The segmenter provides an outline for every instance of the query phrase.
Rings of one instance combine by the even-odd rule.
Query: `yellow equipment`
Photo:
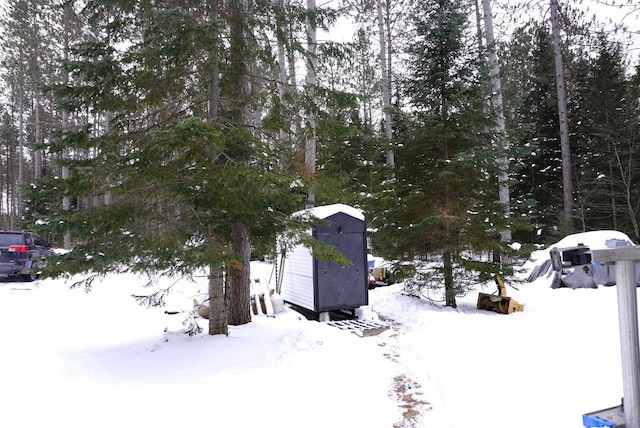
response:
[[[507,296],[506,289],[503,278],[499,275],[494,278],[498,288],[498,295],[495,294],[479,293],[477,303],[477,308],[480,309],[491,310],[499,313],[508,314],[518,311],[523,311],[524,305],[519,303],[514,299]]]

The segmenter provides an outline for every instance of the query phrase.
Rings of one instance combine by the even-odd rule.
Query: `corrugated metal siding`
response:
[[[283,269],[283,279],[281,293],[284,300],[288,302],[310,310],[315,310],[314,305],[314,284],[313,259],[310,249],[300,245],[287,253]]]

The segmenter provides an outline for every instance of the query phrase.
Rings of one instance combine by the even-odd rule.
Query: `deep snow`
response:
[[[378,336],[363,337],[306,319],[288,307],[274,317],[258,316],[248,325],[230,328],[230,336],[184,335],[181,323],[184,314],[166,315],[165,309],[190,309],[193,297],[207,290],[204,275],[193,284],[183,281],[164,309],[139,307],[130,294],[141,292],[145,280],[131,275],[113,275],[95,283],[92,292],[71,288],[63,280],[43,280],[32,283],[0,282],[0,427],[64,426],[69,427],[169,427],[176,426],[247,427],[479,427],[582,427],[581,414],[620,404],[622,386],[615,286],[595,289],[550,289],[546,278],[507,289],[510,296],[525,304],[524,312],[505,315],[475,309],[476,291],[458,300],[458,310],[439,307],[402,294],[398,284],[369,291],[370,304],[360,312],[364,318],[385,320],[392,328]],[[271,276],[272,264],[253,262],[251,276],[266,284]],[[206,332],[208,320],[199,320]]]

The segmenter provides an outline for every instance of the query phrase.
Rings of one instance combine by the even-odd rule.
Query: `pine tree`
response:
[[[613,44],[607,39],[613,35],[596,34],[591,31],[592,21],[584,21],[583,15],[565,7],[562,17],[567,45],[573,47],[564,51],[568,100],[568,115],[572,129],[572,168],[574,219],[578,230],[613,228],[635,235],[633,215],[625,195],[633,195],[626,190],[635,187],[627,174],[632,168],[624,168],[627,172],[615,171],[616,153],[625,153],[622,164],[629,165],[627,156],[633,157],[635,143],[622,134],[632,128],[632,109],[627,101],[633,98],[627,94],[626,62],[621,45]],[[524,132],[518,133],[518,147],[531,147],[531,154],[524,157],[514,190],[515,198],[535,200],[535,208],[518,214],[530,216],[538,233],[521,235],[517,239],[542,243],[553,242],[565,234],[561,214],[564,203],[562,158],[557,111],[557,96],[551,35],[546,23],[531,22],[515,31],[511,41],[503,51],[505,86],[506,112],[509,116],[508,122],[519,124]],[[614,142],[626,141],[622,146]]]
[[[574,61],[573,80],[574,95],[571,108],[576,124],[575,171],[577,217],[581,222],[582,230],[610,228],[624,231],[636,239],[640,237],[638,225],[637,188],[635,160],[638,155],[638,121],[631,80],[627,76],[626,64],[621,44],[609,41],[605,34],[600,34],[588,45],[594,48],[584,52]]]
[[[503,71],[506,78],[505,87],[505,112],[508,116],[507,123],[520,124],[521,131],[517,135],[516,147],[529,147],[529,152],[522,160],[522,167],[518,169],[513,190],[514,200],[528,200],[535,204],[535,209],[514,213],[514,215],[526,215],[537,231],[542,231],[542,235],[519,234],[516,239],[520,239],[526,242],[533,242],[537,239],[547,240],[561,221],[562,203],[562,168],[558,129],[558,121],[551,37],[547,29],[535,23],[534,25],[518,29],[503,56]]]
[[[76,241],[73,251],[62,257],[43,274],[55,276],[89,271],[93,274],[84,283],[89,286],[94,277],[114,270],[189,276],[198,268],[226,265],[229,274],[248,265],[246,246],[230,246],[240,229],[258,245],[272,243],[299,200],[289,191],[295,176],[279,169],[269,143],[250,131],[252,124],[244,112],[256,102],[245,88],[249,72],[239,40],[247,30],[242,22],[230,28],[243,34],[229,44],[224,43],[228,29],[207,2],[188,1],[178,2],[117,2],[97,0],[89,2],[85,11],[96,29],[96,37],[76,45],[66,66],[70,76],[70,85],[58,88],[59,95],[69,113],[84,111],[109,117],[109,127],[103,127],[101,122],[90,122],[84,127],[70,127],[54,149],[59,152],[94,154],[83,158],[71,157],[61,162],[71,170],[70,178],[54,183],[66,196],[81,198],[109,194],[111,203],[80,210],[60,211],[48,217],[50,228],[62,232],[71,230]],[[217,63],[221,79],[219,98],[210,92]],[[226,319],[210,324],[210,334],[226,333]],[[248,282],[246,293],[235,294],[239,306],[249,311]],[[219,10],[228,19],[241,19],[246,10]],[[220,284],[220,271],[213,269],[210,282]],[[219,108],[220,115],[210,115],[210,108]],[[225,298],[234,299],[227,286]],[[229,322],[248,322],[242,317]],[[224,289],[212,287],[218,294]]]
[[[563,44],[560,34],[560,29],[558,5],[558,0],[550,0],[550,8],[552,32],[552,43],[554,55],[555,78],[557,97],[557,104],[559,120],[560,140],[562,167],[563,213],[561,228],[565,234],[573,232],[573,182],[572,173],[571,152],[569,136],[569,122],[567,108],[567,93],[564,73],[564,63]]]
[[[475,276],[472,272],[497,273],[496,267],[475,262],[473,258],[487,250],[500,249],[499,231],[505,227],[504,207],[497,201],[499,166],[489,132],[492,122],[483,113],[482,83],[477,79],[479,64],[475,41],[467,26],[469,12],[462,1],[436,0],[420,3],[414,11],[415,37],[410,54],[410,78],[406,83],[406,92],[411,100],[408,130],[401,138],[403,144],[396,152],[396,175],[388,190],[378,196],[384,210],[373,221],[372,226],[387,243],[388,254],[398,257],[438,255],[439,266],[421,286],[444,283],[445,305],[456,307],[456,295],[464,293],[469,284],[468,275]]]
[[[40,2],[36,5],[34,1],[20,0],[8,5],[7,14],[2,17],[1,27],[3,32],[2,45],[4,54],[2,58],[3,77],[9,85],[10,91],[9,99],[12,106],[11,111],[19,128],[18,137],[18,155],[16,160],[18,164],[17,183],[14,189],[16,202],[7,206],[19,219],[24,213],[23,189],[27,183],[40,180],[42,174],[43,113],[42,108],[44,101],[42,92],[45,85],[44,69],[52,57],[47,55],[53,48],[53,44],[47,35],[48,24],[52,22],[51,14],[53,6],[51,1]]]
[[[17,173],[17,164],[16,159],[17,151],[18,129],[14,126],[10,113],[4,112],[1,119],[0,128],[0,207],[3,207],[0,211],[0,228],[11,230],[16,228],[16,216],[14,199],[17,192],[15,187],[18,183],[16,179]]]

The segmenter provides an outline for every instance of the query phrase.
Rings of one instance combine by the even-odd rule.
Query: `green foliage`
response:
[[[628,63],[621,46],[608,40],[608,35],[587,32],[579,20],[564,22],[567,40],[565,44],[576,47],[564,52],[568,97],[568,109],[574,190],[574,224],[582,231],[615,228],[635,237],[637,233],[637,209],[633,201],[637,200],[634,167],[634,160],[637,156],[637,117],[633,91],[637,86],[629,75]],[[549,30],[543,23],[531,23],[515,30],[513,37],[502,53],[502,65],[505,108],[508,123],[521,125],[520,130],[512,131],[515,146],[530,149],[521,156],[523,166],[515,172],[512,194],[514,200],[533,201],[514,211],[516,215],[530,217],[535,233],[523,230],[513,237],[524,242],[551,243],[565,235],[566,231],[560,217],[562,210],[562,174],[556,89],[553,52]]]
[[[625,231],[636,240],[640,237],[635,219],[638,213],[635,202],[639,196],[636,190],[639,183],[631,166],[638,157],[638,125],[637,108],[631,83],[627,78],[626,66],[620,45],[608,41],[603,34],[594,41],[594,54],[577,57],[574,63],[573,96],[570,103],[575,119],[572,156],[575,167],[574,177],[576,217],[584,229],[595,229],[610,228],[612,224]],[[613,204],[622,208],[616,211],[611,205],[611,198],[602,198],[617,188]]]
[[[318,161],[316,178],[316,199],[320,204],[339,202],[359,206],[366,195],[374,192],[380,180],[378,171],[384,164],[384,152],[382,140],[360,123],[358,113],[358,99],[354,94],[341,91],[327,91],[324,95],[326,109],[318,118],[317,134],[318,138]]]
[[[439,285],[445,284],[447,305],[455,306],[455,295],[462,295],[466,289],[481,277],[494,273],[499,268],[489,263],[481,263],[474,259],[492,252],[508,254],[506,243],[500,242],[500,232],[508,227],[512,229],[523,227],[521,222],[505,216],[505,207],[499,202],[498,191],[499,159],[505,155],[492,141],[492,119],[485,115],[483,85],[477,78],[478,57],[473,40],[466,37],[468,12],[459,1],[430,1],[421,3],[415,10],[415,41],[410,50],[410,73],[405,85],[412,102],[413,112],[406,122],[400,139],[402,143],[396,150],[396,168],[382,191],[377,193],[368,205],[371,219],[370,225],[376,232],[374,238],[376,250],[391,258],[404,259],[439,254],[439,262],[420,280],[425,286],[436,278]],[[469,276],[465,267],[471,266],[479,272]]]
[[[526,94],[522,103],[518,105],[518,114],[520,121],[533,124],[516,144],[522,146],[529,145],[532,149],[530,154],[525,158],[524,163],[527,167],[521,170],[514,187],[513,192],[515,198],[529,198],[537,201],[537,210],[528,214],[533,224],[537,226],[553,224],[557,225],[562,211],[562,173],[559,134],[558,113],[551,35],[545,28],[536,26],[527,35],[532,41],[531,50],[524,58],[520,57],[514,58],[513,67],[522,68],[523,60],[530,71],[530,79],[525,82],[526,88],[518,89],[517,92]],[[508,96],[504,98],[507,105],[511,102]]]
[[[10,90],[11,114],[3,115],[1,140],[2,191],[12,205],[17,171],[17,135],[25,135],[24,175],[32,174],[31,150],[43,150],[43,180],[24,180],[22,226],[36,229],[57,243],[71,230],[76,249],[49,270],[50,275],[111,269],[187,271],[212,261],[233,261],[227,245],[232,225],[241,221],[250,229],[252,244],[265,254],[272,248],[274,235],[287,225],[288,214],[303,207],[305,193],[313,189],[318,204],[341,202],[365,208],[376,253],[392,258],[404,259],[440,257],[432,277],[442,283],[449,274],[453,291],[463,293],[464,284],[504,268],[485,261],[488,253],[513,254],[498,237],[508,227],[517,241],[544,243],[554,240],[561,232],[562,180],[553,53],[547,22],[526,22],[499,51],[509,153],[499,152],[494,145],[493,118],[486,115],[487,94],[481,57],[469,2],[454,0],[412,2],[411,21],[391,23],[394,37],[398,28],[408,37],[403,56],[391,56],[393,72],[401,65],[405,79],[393,75],[393,142],[381,137],[378,51],[371,41],[373,3],[352,2],[360,16],[352,44],[321,41],[316,52],[318,84],[313,91],[298,91],[292,79],[281,83],[274,37],[283,45],[285,61],[306,59],[305,24],[309,14],[303,4],[252,1],[250,13],[240,17],[236,4],[197,1],[88,0],[81,16],[48,1],[21,0],[10,4],[3,34],[5,86]],[[581,18],[564,9],[563,30],[575,190],[575,221],[582,229],[617,228],[638,239],[638,131],[637,102],[640,92],[638,69],[632,70],[624,46],[610,42],[611,35],[590,33]],[[307,130],[301,115],[313,111],[317,123],[317,173],[311,176],[301,161]],[[499,166],[495,159],[509,158],[510,217],[497,199]],[[329,28],[344,11],[319,8],[311,17],[320,28]],[[61,57],[65,31],[70,31],[69,59],[60,67],[53,56]],[[221,75],[219,99],[213,103],[212,75]],[[19,99],[25,105],[23,130],[17,131]],[[41,103],[41,129],[34,124],[36,97]],[[385,153],[393,150],[397,168],[386,168]],[[67,195],[71,209],[62,210],[61,197]],[[61,180],[61,167],[69,169],[70,178]],[[214,5],[222,5],[220,17],[214,17]],[[61,130],[62,109],[68,126]],[[395,38],[390,53],[401,47]],[[230,23],[243,30],[232,34]],[[48,97],[55,92],[57,105]]]
[[[237,257],[228,251],[226,244],[231,238],[231,225],[241,221],[250,225],[251,234],[258,243],[274,242],[276,233],[284,228],[288,214],[295,208],[297,197],[288,192],[292,178],[235,161],[238,133],[231,133],[231,153],[227,151],[227,140],[211,125],[192,117],[170,129],[155,129],[133,141],[129,141],[129,149],[122,153],[115,151],[82,161],[68,161],[73,171],[71,180],[56,181],[56,190],[62,188],[65,194],[91,197],[109,193],[111,203],[83,210],[60,211],[44,217],[50,229],[59,235],[70,230],[78,244],[73,251],[61,258],[58,264],[45,270],[45,275],[70,274],[87,270],[103,274],[116,266],[136,271],[167,270],[186,273],[215,262],[229,261]],[[115,143],[111,136],[105,136],[107,140]]]
[[[228,78],[233,69],[220,42],[222,28],[217,21],[207,18],[206,7],[196,14],[187,4],[164,8],[141,2],[111,2],[95,0],[86,8],[95,26],[103,29],[103,37],[76,45],[65,68],[72,75],[71,84],[55,88],[62,105],[71,115],[86,111],[109,117],[108,127],[102,129],[98,121],[65,129],[51,151],[61,154],[61,164],[70,170],[70,179],[47,179],[33,190],[33,201],[66,195],[72,202],[71,209],[40,209],[34,204],[34,218],[38,218],[42,230],[58,237],[70,232],[75,243],[73,251],[61,256],[43,272],[44,277],[89,272],[99,275],[115,270],[152,273],[187,274],[198,268],[241,260],[243,256],[230,250],[233,226],[246,224],[255,247],[264,248],[274,245],[276,234],[286,228],[290,213],[299,208],[299,196],[291,191],[291,183],[297,181],[297,175],[280,169],[269,141],[260,139],[243,123],[236,123],[231,113],[214,122],[207,112],[209,71],[213,62],[221,64],[222,74]],[[232,97],[235,91],[229,87],[222,95]],[[227,100],[216,100],[225,107]],[[109,12],[108,3],[117,9]]]

